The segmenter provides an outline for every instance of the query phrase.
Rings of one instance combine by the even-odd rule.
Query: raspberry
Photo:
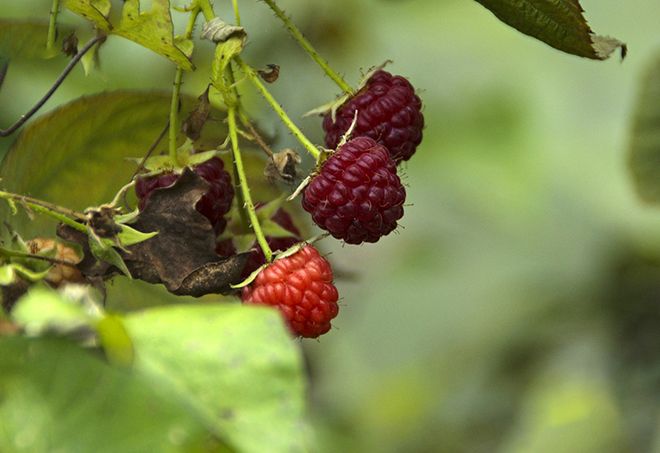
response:
[[[293,222],[293,220],[288,212],[280,208],[270,217],[273,221],[294,235],[287,237],[276,237],[266,236],[267,242],[272,251],[284,251],[301,241],[300,232]],[[240,278],[245,279],[266,262],[263,252],[255,240],[250,251],[251,252]],[[216,246],[216,253],[223,257],[228,257],[236,254],[236,249],[231,239],[225,239],[218,242]]]
[[[245,304],[271,305],[278,308],[287,322],[291,331],[296,335],[308,338],[315,338],[329,331],[331,327],[330,321],[338,314],[338,292],[332,282],[333,276],[329,262],[313,247],[309,245],[293,255],[277,260],[259,273],[254,282],[243,290],[242,299]]]
[[[388,72],[380,70],[372,75],[361,90],[345,102],[336,112],[334,123],[331,114],[326,115],[323,122],[323,127],[326,133],[325,141],[328,148],[335,149],[354,120],[355,110],[359,111],[357,122],[352,137],[365,136],[370,137],[386,147],[396,162],[410,159],[422,139],[422,130],[424,126],[424,118],[421,111],[422,103],[409,81],[401,76],[394,76]]]
[[[229,173],[224,170],[224,162],[220,159],[215,157],[194,167],[195,173],[206,180],[209,185],[209,189],[196,204],[196,210],[203,215],[208,218],[217,234],[222,233],[226,226],[225,214],[229,212],[234,195],[234,191]],[[156,189],[171,186],[179,177],[178,173],[169,172],[149,177],[141,177],[137,179],[135,189],[138,200],[139,209],[143,210],[146,206],[152,193]]]
[[[311,214],[315,223],[332,234],[336,239],[342,239],[350,244],[359,244],[363,242],[375,242],[395,229],[398,221],[403,215],[403,205],[406,193],[397,174],[397,169],[386,148],[367,137],[358,137],[347,142],[325,161],[318,175],[314,177],[303,193],[302,207]]]

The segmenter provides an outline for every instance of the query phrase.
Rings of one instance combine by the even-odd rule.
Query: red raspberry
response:
[[[331,327],[330,321],[338,314],[338,292],[333,283],[333,276],[330,264],[313,246],[308,245],[294,255],[277,260],[260,272],[252,284],[243,289],[242,299],[245,304],[263,304],[277,307],[285,318],[291,331],[296,335],[309,338],[315,338],[329,331]]]
[[[395,229],[398,221],[403,215],[403,205],[406,193],[397,174],[397,169],[386,148],[367,137],[358,137],[347,142],[323,163],[319,174],[314,177],[303,193],[302,207],[311,214],[314,221],[319,227],[328,231],[337,239],[342,239],[350,244],[359,244],[363,242],[375,242]]]
[[[293,222],[293,220],[288,212],[280,208],[270,217],[273,221],[294,235],[287,237],[276,237],[266,236],[267,242],[272,251],[284,251],[301,241],[300,232]],[[266,262],[263,252],[255,240],[251,248],[251,252],[240,278],[245,279]],[[231,239],[225,239],[218,242],[216,246],[216,253],[222,257],[228,257],[236,254],[236,249]]]
[[[217,234],[222,233],[226,226],[225,215],[229,212],[234,195],[234,191],[229,173],[224,170],[224,162],[220,159],[215,157],[192,168],[196,174],[205,179],[209,186],[208,190],[197,203],[196,210],[203,215],[208,218]],[[178,173],[169,172],[149,177],[141,177],[137,179],[135,189],[138,200],[139,209],[143,210],[147,204],[151,195],[155,189],[171,186],[179,177]]]
[[[323,122],[323,127],[326,133],[325,141],[328,148],[335,149],[354,120],[355,111],[358,110],[358,119],[352,137],[368,136],[386,147],[396,162],[410,159],[422,139],[422,130],[424,126],[424,118],[421,111],[422,103],[409,81],[401,76],[394,76],[388,72],[380,70],[372,75],[361,90],[345,102],[336,112],[334,123],[331,114],[326,115]]]

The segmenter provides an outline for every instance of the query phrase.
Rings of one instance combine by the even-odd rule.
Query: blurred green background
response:
[[[323,243],[338,273],[343,306],[331,332],[317,341],[302,342],[309,360],[311,411],[321,452],[660,452],[660,214],[636,199],[625,160],[636,97],[643,71],[660,52],[660,4],[656,1],[582,0],[589,21],[596,32],[617,37],[629,45],[627,60],[591,61],[563,54],[502,24],[477,2],[461,0],[334,0],[330,2],[279,1],[324,56],[355,85],[367,68],[392,58],[389,70],[407,76],[421,92],[427,125],[423,144],[404,169],[409,203],[400,230],[375,245],[345,246],[328,240]],[[242,19],[250,37],[244,58],[255,66],[278,63],[282,74],[271,90],[294,118],[334,97],[338,90],[288,36],[263,3],[240,0]],[[81,95],[119,88],[170,90],[174,67],[165,59],[115,36],[101,49],[101,68],[87,77],[79,67],[46,106],[47,110]],[[64,64],[60,59],[13,63],[0,94],[0,123],[7,126],[45,92]],[[277,146],[297,145],[256,94],[245,96],[263,129],[277,136]],[[3,0],[0,10],[2,18],[48,17],[50,0]],[[186,77],[183,91],[197,96],[208,81],[210,43],[200,43],[197,72]],[[323,142],[318,118],[305,118],[298,123],[315,142]],[[230,18],[230,2],[216,1],[218,12]],[[0,140],[0,157],[15,137]],[[82,23],[74,15],[63,13],[63,22]]]

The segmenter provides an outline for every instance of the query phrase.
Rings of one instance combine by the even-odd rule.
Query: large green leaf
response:
[[[170,102],[170,93],[117,91],[98,94],[77,99],[37,119],[25,129],[8,152],[0,167],[0,177],[4,188],[20,193],[26,194],[74,209],[80,209],[110,201],[118,189],[129,181],[137,164],[125,158],[142,156],[160,133],[167,121]],[[20,214],[11,220],[26,237],[38,234],[52,233],[52,223],[30,221]],[[200,139],[204,144],[221,143],[226,137],[226,128],[217,122],[211,127],[206,127],[204,136]],[[192,108],[194,98],[183,97],[182,118]],[[167,147],[165,139],[156,152],[160,152]],[[0,206],[0,211],[7,208]]]
[[[660,53],[655,58],[642,83],[633,122],[629,155],[629,164],[638,194],[646,201],[654,203],[660,203]]]
[[[115,25],[108,20],[111,4],[109,0],[65,0],[63,6],[95,23],[97,27],[106,32],[124,37],[168,58],[186,71],[194,68],[187,54],[182,49],[190,49],[190,42],[176,44],[174,35],[169,0],[152,0],[150,11],[140,11],[140,0],[125,0],[122,11],[121,20]]]
[[[577,0],[476,0],[496,15],[499,19],[523,33],[534,37],[561,51],[587,58],[603,60],[609,57],[616,48],[622,48],[625,53],[625,44],[613,38],[595,35],[590,28],[583,15],[583,10]]]
[[[62,27],[58,27],[58,35],[54,46],[49,49],[46,46],[48,31],[48,22],[25,21],[21,22],[4,19],[0,19],[0,57],[12,59],[52,58],[58,55],[63,55],[61,50],[62,42],[70,33],[70,29]]]
[[[139,376],[110,367],[88,352],[69,342],[53,338],[37,340],[29,340],[17,337],[5,337],[0,340],[0,444],[0,452],[44,452],[48,451],[85,452],[132,452],[155,451],[163,452],[222,451],[217,442],[209,443],[209,433],[198,420],[175,395],[165,398],[156,391],[157,382],[148,382]]]
[[[306,427],[303,421],[303,400],[304,390],[300,350],[288,334],[278,313],[270,308],[235,305],[194,305],[162,307],[127,316],[125,323],[134,344],[136,355],[135,367],[154,380],[170,382],[172,394],[185,398],[216,432],[243,452],[293,452],[305,450]]]

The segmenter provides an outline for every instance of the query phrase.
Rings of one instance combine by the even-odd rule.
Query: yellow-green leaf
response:
[[[192,48],[192,43],[179,39],[175,40],[169,0],[152,0],[150,11],[141,11],[139,0],[125,0],[121,13],[121,18],[118,24],[112,24],[108,19],[111,5],[109,0],[65,0],[64,6],[94,23],[97,27],[108,33],[118,35],[137,43],[169,59],[185,70],[191,70],[195,68],[189,58]]]
[[[603,60],[609,57],[615,50],[620,48],[623,56],[625,56],[626,48],[625,44],[614,38],[595,35],[585,20],[582,8],[578,0],[476,0],[492,12],[499,19],[523,33],[534,37],[559,50],[575,55],[592,59]]]
[[[73,12],[80,15],[86,19],[92,22],[100,29],[106,32],[108,32],[113,28],[107,18],[109,14],[111,6],[110,0],[64,0],[63,6]]]

